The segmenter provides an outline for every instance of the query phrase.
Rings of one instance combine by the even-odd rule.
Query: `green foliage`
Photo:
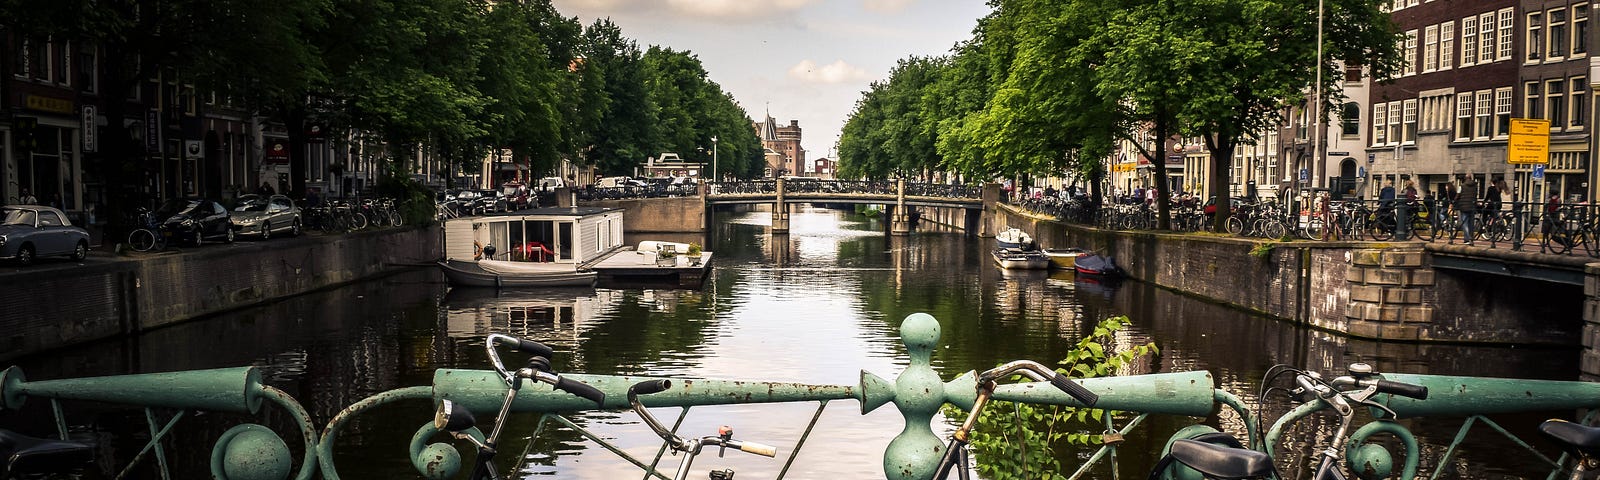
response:
[[[1272,241],[1265,241],[1255,244],[1249,252],[1249,255],[1259,259],[1264,259],[1270,256],[1272,252],[1277,246],[1278,242]]]
[[[375,189],[376,194],[382,197],[397,199],[397,206],[406,225],[426,225],[434,222],[436,213],[433,190],[408,176],[382,175]]]
[[[1023,479],[1018,473],[1025,471],[1031,474],[1030,478],[1062,479],[1069,473],[1058,460],[1057,448],[1070,445],[1098,445],[1101,438],[1100,432],[1104,432],[1103,415],[1114,415],[1119,412],[1088,408],[1072,408],[1004,402],[991,402],[980,415],[978,424],[972,433],[970,446],[979,472],[985,478],[995,480]],[[1057,371],[1074,378],[1089,378],[1109,376],[1151,356],[1160,354],[1154,342],[1118,351],[1111,348],[1118,344],[1115,336],[1130,323],[1126,316],[1107,318],[1098,324],[1091,333],[1077,342],[1074,349],[1060,362]],[[967,412],[948,406],[943,410],[946,418],[965,418]]]

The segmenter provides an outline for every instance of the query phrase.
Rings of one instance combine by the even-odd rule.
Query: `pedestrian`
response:
[[[1554,224],[1558,217],[1561,207],[1560,198],[1559,193],[1551,193],[1546,202],[1544,208],[1544,213],[1541,220],[1541,232],[1547,236],[1551,233]]]
[[[1454,206],[1458,214],[1458,219],[1465,234],[1465,245],[1473,245],[1475,237],[1475,219],[1476,215],[1479,185],[1473,175],[1469,174],[1464,176],[1459,189],[1455,193]]]
[[[1414,180],[1407,180],[1403,191],[1404,197],[1408,202],[1415,202],[1418,198],[1418,192]]]
[[[268,182],[263,181],[258,190],[258,193],[262,195],[267,195],[269,196],[275,194],[274,190]]]
[[[1392,180],[1386,180],[1381,188],[1379,196],[1380,203],[1380,207],[1385,208],[1391,207],[1396,197],[1396,191]]]
[[[1503,195],[1505,188],[1504,179],[1497,179],[1487,187],[1484,198],[1485,202],[1485,209],[1492,214],[1502,209]]]
[[[38,204],[38,200],[35,196],[31,194],[29,189],[23,188],[21,191],[21,195],[19,199],[19,203],[25,205],[33,205]]]

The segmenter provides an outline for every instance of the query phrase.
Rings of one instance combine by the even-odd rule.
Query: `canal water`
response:
[[[892,381],[907,361],[897,333],[902,318],[921,311],[937,317],[943,333],[934,361],[944,379],[1016,358],[1055,363],[1100,319],[1126,314],[1133,323],[1116,337],[1115,349],[1154,341],[1162,353],[1126,368],[1123,374],[1210,370],[1220,386],[1268,412],[1267,424],[1286,409],[1284,401],[1256,403],[1261,375],[1273,364],[1288,364],[1338,375],[1355,361],[1371,363],[1378,371],[1570,380],[1578,377],[1575,350],[1380,343],[1356,340],[1252,315],[1137,282],[1109,285],[1078,281],[1069,273],[1010,275],[999,272],[987,258],[992,242],[930,224],[911,237],[887,237],[879,220],[840,210],[801,209],[792,216],[792,234],[768,235],[766,212],[719,212],[708,236],[649,238],[704,242],[716,256],[715,271],[700,290],[618,288],[524,291],[450,290],[435,270],[416,270],[111,341],[24,359],[17,363],[34,379],[258,365],[269,382],[301,400],[319,427],[345,407],[370,395],[404,386],[427,385],[437,368],[487,368],[483,337],[496,332],[536,339],[555,346],[557,371],[855,385],[863,369]],[[827,404],[786,478],[807,479],[882,478],[882,451],[903,424],[892,404],[864,416],[854,400]],[[740,478],[774,478],[818,407],[817,403],[694,408],[680,431],[699,436],[730,424],[739,438],[779,446],[779,460],[737,453],[701,455],[691,478],[706,478],[706,469],[733,468]],[[530,442],[536,415],[518,415],[503,441],[502,469],[519,462],[523,478],[639,479],[638,469],[568,429],[549,428]],[[415,402],[383,407],[357,419],[340,436],[334,459],[343,479],[415,478],[405,450],[414,431],[431,419],[430,404]],[[261,416],[208,415],[181,421],[167,457],[188,478],[204,477],[210,446],[223,430],[246,420],[272,425],[297,452],[300,444],[281,416],[269,406]],[[103,452],[127,461],[146,438],[143,412],[71,402],[64,404],[75,436],[96,440]],[[1493,431],[1479,426],[1442,478],[1530,478],[1544,474]],[[1142,478],[1172,431],[1200,422],[1242,434],[1240,418],[1227,411],[1207,418],[1153,417],[1128,437],[1117,463],[1124,478]],[[661,444],[631,412],[608,411],[574,416],[573,421],[648,462]],[[1424,441],[1423,472],[1433,472],[1463,418],[1406,422]],[[0,425],[42,435],[50,431],[48,402],[32,402],[22,412],[0,412]],[[1537,421],[1569,411],[1494,417],[1553,457],[1553,451],[1532,433]],[[1311,441],[1331,431],[1326,421],[1295,431],[1287,449],[1309,456]],[[1092,451],[1063,446],[1060,463],[1074,466]],[[656,409],[656,414],[671,423],[679,409]],[[1111,478],[1110,467],[1100,467],[1089,478]],[[667,456],[662,469],[671,472],[680,458]],[[1304,472],[1285,472],[1285,478],[1308,478]]]

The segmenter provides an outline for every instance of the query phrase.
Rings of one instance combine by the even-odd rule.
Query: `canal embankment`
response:
[[[438,259],[442,238],[435,226],[359,232],[333,236],[314,236],[193,248],[180,248],[153,254],[138,254],[38,272],[23,270],[0,276],[0,361],[61,347],[131,334],[358,281]]]
[[[1581,333],[1600,331],[1583,321],[1596,307],[1584,287],[1434,268],[1431,248],[1420,242],[1285,242],[1217,235],[1104,230],[1060,222],[1006,205],[997,206],[996,228],[1017,227],[1028,231],[1044,247],[1074,246],[1112,255],[1133,279],[1263,315],[1360,338],[1391,341],[1573,346],[1599,344]],[[1588,282],[1593,292],[1596,276],[1591,272]]]

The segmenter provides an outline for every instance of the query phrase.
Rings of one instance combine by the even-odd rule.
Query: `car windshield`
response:
[[[517,194],[521,186],[508,185],[503,187],[502,193],[509,196]]]
[[[179,214],[189,214],[197,210],[201,203],[199,200],[170,199],[163,203],[155,212],[156,216],[164,218]]]
[[[0,220],[0,225],[24,225],[31,226],[35,224],[37,215],[34,211],[14,208],[7,208],[3,210],[3,220]]]
[[[240,203],[235,209],[235,211],[242,212],[263,212],[268,210],[269,202],[264,198],[253,198],[249,199],[241,199]]]

